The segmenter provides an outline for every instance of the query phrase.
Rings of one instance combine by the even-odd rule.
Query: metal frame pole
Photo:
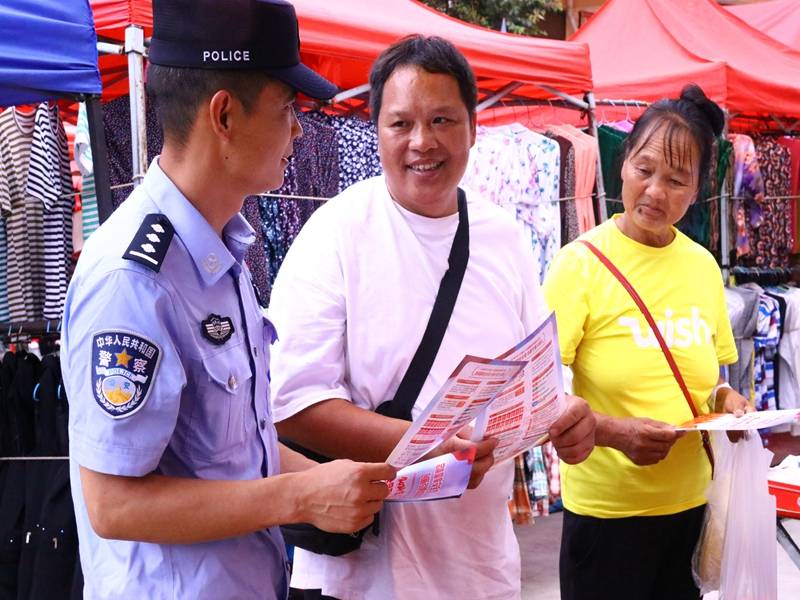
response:
[[[727,285],[729,277],[731,264],[730,263],[730,210],[729,197],[727,191],[727,182],[728,174],[726,169],[726,173],[722,183],[722,187],[720,193],[720,208],[719,212],[720,226],[720,253],[721,271],[723,276],[723,280]],[[727,139],[728,131],[729,115],[727,110],[723,109],[726,116],[722,134],[723,138]]]
[[[598,151],[596,155],[597,166],[596,167],[596,182],[598,206],[598,214],[600,222],[606,221],[608,217],[602,167],[602,162],[599,149],[598,127],[595,114],[596,106],[595,100],[593,92],[587,92],[586,96],[586,102],[589,108],[588,113],[590,127],[593,136],[598,142]]]
[[[129,91],[131,124],[132,177],[134,187],[139,185],[143,179],[147,168],[147,150],[144,75],[144,57],[145,53],[144,32],[142,28],[131,24],[125,31],[125,52],[128,58]]]

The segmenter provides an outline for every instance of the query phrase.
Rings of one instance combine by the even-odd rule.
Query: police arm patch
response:
[[[120,330],[104,330],[94,334],[92,338],[92,354],[91,367],[92,387],[97,405],[110,417],[116,419],[131,416],[146,404],[161,358],[162,350],[155,342],[136,333]]]

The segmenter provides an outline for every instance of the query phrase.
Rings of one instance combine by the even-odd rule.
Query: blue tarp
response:
[[[75,94],[100,94],[102,87],[97,61],[96,37],[92,13],[88,0],[0,0],[0,106],[28,104]]]

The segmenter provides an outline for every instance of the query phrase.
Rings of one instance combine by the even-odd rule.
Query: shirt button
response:
[[[236,378],[234,375],[230,375],[227,384],[228,382],[228,388],[232,391],[236,391],[238,387],[238,383]]]
[[[259,421],[260,428],[263,430],[265,429],[267,424],[267,420],[263,418]]]

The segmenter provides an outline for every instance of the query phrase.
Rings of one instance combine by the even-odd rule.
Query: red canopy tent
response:
[[[410,33],[434,34],[450,39],[464,52],[476,73],[480,87],[488,93],[496,91],[513,80],[525,84],[514,91],[515,96],[537,99],[555,98],[554,94],[532,84],[542,84],[574,96],[581,96],[592,89],[591,68],[587,45],[507,34],[467,24],[442,14],[414,0],[339,0],[334,3],[317,0],[293,0],[299,18],[303,60],[345,90],[366,84],[371,63],[386,46]],[[91,0],[98,39],[123,43],[127,25],[137,25],[143,28],[146,37],[152,34],[152,6],[150,0]],[[124,56],[102,56],[99,63],[104,85],[104,98],[110,99],[127,93],[127,62]]]
[[[508,103],[565,101],[569,106],[587,109],[588,105],[581,97],[593,88],[588,48],[585,44],[535,38],[502,33],[467,24],[442,14],[414,0],[338,0],[334,3],[317,0],[293,0],[299,19],[303,61],[323,74],[345,91],[338,104],[341,109],[365,110],[369,68],[377,55],[391,43],[409,34],[420,33],[447,37],[463,51],[475,71],[482,100],[489,104],[501,97]],[[145,37],[152,35],[152,0],[90,0],[93,9],[98,40],[123,43],[131,25],[140,26]],[[103,99],[108,100],[128,93],[128,74],[131,69],[136,78],[141,78],[141,56],[130,59],[123,55],[100,56],[99,65],[103,81]],[[142,175],[145,169],[143,132],[134,148],[134,179]],[[132,96],[136,109],[131,111],[135,130],[142,132],[140,121],[145,117],[140,101]],[[142,86],[137,84],[138,95],[142,94]]]
[[[653,101],[668,95],[676,96],[685,83],[698,82],[708,95],[731,113],[733,126],[752,128],[765,123],[772,127],[786,119],[800,119],[800,54],[751,28],[710,0],[609,0],[571,39],[590,45],[595,93],[598,99],[631,99]]]
[[[768,0],[770,1],[743,5],[733,5],[725,7],[729,12],[742,20],[746,23],[778,41],[794,49],[800,49],[800,3],[796,0]]]
[[[513,92],[515,96],[540,99],[555,98],[554,94],[530,84],[546,85],[568,94],[580,96],[592,89],[591,67],[587,47],[583,44],[536,38],[503,33],[468,24],[442,14],[414,0],[340,0],[335,3],[312,0],[292,0],[298,13],[304,61],[344,89],[353,88],[366,83],[371,64],[378,54],[390,44],[407,35],[414,33],[437,35],[451,40],[467,57],[482,89],[496,91],[513,80],[525,84]]]

